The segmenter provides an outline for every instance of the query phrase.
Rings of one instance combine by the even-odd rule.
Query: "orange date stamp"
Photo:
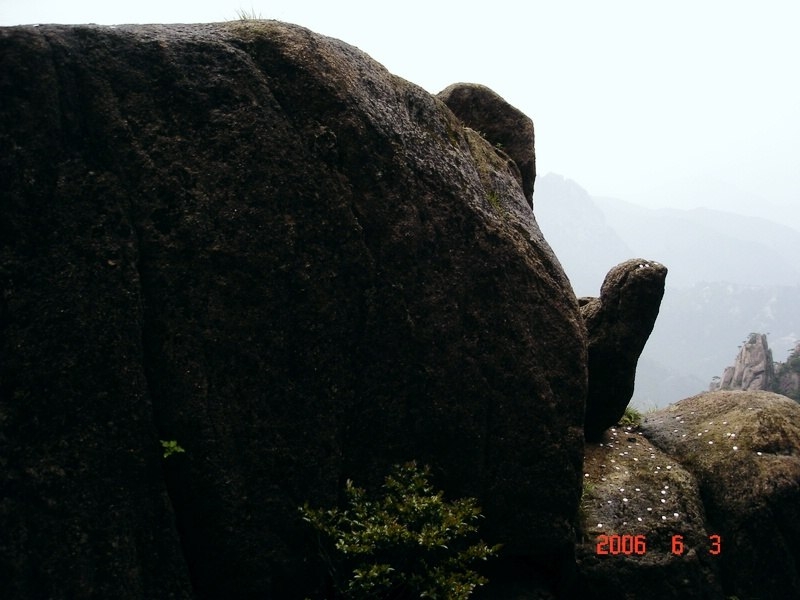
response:
[[[634,535],[602,534],[597,537],[596,555],[618,555],[629,556],[647,554],[647,541],[645,535]],[[671,536],[671,553],[676,556],[682,556],[687,549],[682,535],[676,534]],[[709,544],[707,550],[710,555],[720,555],[722,550],[722,537],[716,533],[708,536]]]

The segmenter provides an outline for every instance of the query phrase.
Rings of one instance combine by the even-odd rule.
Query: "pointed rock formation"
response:
[[[768,345],[767,336],[763,334],[751,333],[741,348],[733,365],[726,368],[721,379],[715,389],[724,390],[771,390],[775,381],[774,363],[772,353]]]
[[[597,441],[606,429],[619,421],[633,394],[637,361],[656,321],[664,291],[667,268],[659,263],[642,259],[633,259],[620,264],[611,269],[604,280],[599,298],[580,298],[581,311],[589,337],[588,349],[589,361],[589,389],[586,407],[585,430],[587,440]]]

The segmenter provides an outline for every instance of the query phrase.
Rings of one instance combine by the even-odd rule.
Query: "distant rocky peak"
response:
[[[725,369],[721,378],[715,378],[710,386],[712,391],[717,390],[771,390],[775,379],[775,374],[773,357],[765,334],[751,332],[743,343],[735,360],[734,364]]]

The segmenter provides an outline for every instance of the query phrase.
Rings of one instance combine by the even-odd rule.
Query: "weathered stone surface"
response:
[[[730,390],[735,370],[735,366],[729,366],[724,369],[722,377],[712,382],[711,386],[709,387],[709,391],[716,391],[722,389],[726,390]]]
[[[771,391],[782,394],[796,401],[800,402],[800,342],[798,342],[790,353],[785,362],[776,365],[775,374],[775,381]]]
[[[457,83],[448,87],[437,95],[466,125],[480,134],[493,144],[497,153],[502,157],[509,157],[517,167],[521,185],[526,199],[531,207],[536,174],[535,167],[534,132],[533,122],[529,117],[509,104],[495,92],[485,86],[469,83]]]
[[[800,371],[792,371],[786,368],[778,377],[774,388],[776,392],[786,396],[800,403]]]
[[[532,218],[512,164],[428,93],[390,74],[357,49],[293,25],[260,22],[179,26],[5,28],[0,33],[0,406],[2,476],[0,506],[0,572],[6,598],[175,597],[303,598],[320,580],[296,509],[300,504],[331,505],[348,476],[368,487],[381,481],[391,464],[413,458],[433,465],[435,484],[452,496],[476,496],[486,515],[483,536],[554,586],[572,555],[573,519],[579,499],[586,372],[585,329],[569,284]],[[159,440],[176,440],[186,451],[161,463]]]
[[[743,598],[800,598],[800,406],[788,398],[768,392],[716,391],[683,400],[667,408],[647,416],[640,429],[652,442],[680,462],[696,478],[705,508],[708,531],[721,535],[722,546],[719,558],[722,583],[727,594]]]
[[[603,436],[602,441],[586,445],[584,488],[581,513],[581,538],[577,546],[578,574],[572,597],[584,600],[603,600],[616,597],[655,600],[678,600],[683,599],[724,600],[715,557],[707,552],[711,548],[704,510],[695,478],[679,462],[651,444],[635,427],[611,427]],[[641,547],[631,546],[631,537],[624,548],[611,536],[631,536],[635,543],[638,535]],[[677,534],[685,551],[679,555],[673,552],[673,538]]]
[[[599,298],[581,298],[581,313],[585,321],[589,338],[589,390],[586,407],[585,430],[587,440],[598,440],[603,431],[620,420],[633,394],[637,361],[655,324],[664,290],[667,268],[659,263],[642,259],[632,259],[616,266],[609,271],[602,286]]]

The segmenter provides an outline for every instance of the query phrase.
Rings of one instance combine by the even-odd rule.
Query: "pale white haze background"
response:
[[[114,0],[0,0],[0,25],[43,23],[182,23],[234,20],[241,9],[268,18],[293,22],[360,47],[393,72],[435,93],[457,80],[485,83],[534,119],[539,173],[556,172],[575,180],[594,196],[613,196],[655,206],[689,207],[705,206],[767,217],[800,229],[800,3],[795,0],[675,0],[670,2],[607,0],[448,2],[408,0],[403,2],[278,0],[245,2],[233,0],[141,0],[121,3]]]
[[[659,319],[639,363],[634,401],[641,406],[661,405],[700,391],[734,359],[737,345],[752,331],[769,333],[776,360],[783,360],[800,336],[800,109],[800,0],[638,0],[426,1],[184,0],[0,0],[0,25],[59,23],[72,24],[186,23],[237,20],[237,12],[295,23],[359,47],[393,72],[435,94],[453,82],[478,82],[490,87],[534,120],[538,173],[534,213],[579,294],[596,295],[607,269],[633,255],[661,261],[671,269]]]

